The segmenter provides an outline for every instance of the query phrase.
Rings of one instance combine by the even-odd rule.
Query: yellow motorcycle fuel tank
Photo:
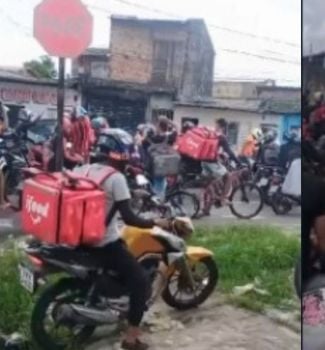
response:
[[[152,235],[153,229],[144,229],[128,226],[124,226],[121,232],[123,239],[126,243],[130,252],[137,258],[138,258],[147,253],[163,253],[165,250],[164,246]]]

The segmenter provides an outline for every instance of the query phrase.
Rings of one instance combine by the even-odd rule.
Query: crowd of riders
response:
[[[224,160],[232,162],[236,167],[245,166],[250,166],[258,164],[274,166],[279,166],[287,172],[292,160],[300,157],[301,143],[300,129],[293,129],[284,135],[284,142],[280,145],[277,130],[270,128],[253,129],[238,151],[234,152],[228,141],[227,132],[227,121],[223,119],[217,119],[213,131],[218,139],[215,159],[200,160],[181,154],[180,162],[181,173],[194,173],[224,179],[224,193],[221,199],[222,204],[226,204],[231,181],[228,170]],[[181,126],[175,125],[171,120],[164,116],[159,116],[155,124],[142,124],[138,126],[134,135],[127,139],[124,134],[114,135],[128,141],[130,153],[130,164],[135,165],[145,170],[151,181],[153,190],[157,196],[163,199],[167,189],[167,179],[165,175],[157,175],[153,170],[151,149],[153,145],[166,144],[173,148],[184,134],[198,127],[190,122],[186,122]],[[97,159],[91,155],[102,135],[112,130],[106,118],[102,117],[90,117],[86,110],[78,104],[78,100],[76,99],[75,107],[65,113],[63,119],[63,143],[64,167],[70,170],[79,165],[90,163]],[[55,151],[57,147],[57,138],[55,132],[47,146],[49,149],[47,153],[52,155],[45,170],[55,171]],[[0,104],[0,135],[8,128],[7,108]],[[20,113],[21,119],[33,119],[32,113],[24,108]],[[209,208],[203,208],[203,213],[209,214]],[[316,112],[318,120],[322,106]],[[320,138],[320,142],[325,144],[324,139]]]
[[[163,145],[166,149],[175,148],[180,139],[198,127],[188,122],[183,124],[181,129],[165,116],[160,116],[155,124],[144,124],[138,126],[135,135],[131,136],[125,132],[112,129],[106,119],[101,117],[90,118],[86,110],[76,103],[75,107],[64,114],[63,129],[64,167],[80,174],[87,172],[87,176],[95,181],[104,172],[111,168],[112,174],[103,182],[103,187],[107,196],[107,235],[98,247],[98,251],[102,257],[105,268],[116,270],[127,283],[127,287],[130,292],[130,308],[128,316],[129,326],[125,334],[122,345],[123,349],[145,350],[149,346],[142,341],[139,327],[146,308],[147,282],[144,274],[134,257],[129,253],[120,237],[117,222],[117,212],[126,224],[142,228],[150,228],[157,226],[168,230],[171,222],[166,219],[144,219],[134,214],[130,205],[131,195],[125,175],[127,167],[132,165],[145,169],[152,183],[153,189],[158,196],[164,197],[167,185],[167,177],[154,171],[153,149],[158,153],[159,146]],[[286,142],[281,145],[277,142],[278,136],[275,130],[266,130],[254,129],[244,142],[240,151],[236,154],[231,148],[227,135],[227,122],[223,119],[217,119],[211,132],[216,139],[215,159],[205,160],[191,159],[190,155],[180,157],[182,172],[189,172],[198,171],[208,176],[225,178],[224,201],[229,186],[227,160],[234,163],[236,167],[247,166],[258,163],[268,164],[288,168],[293,159],[299,157],[300,139],[298,130],[292,130],[286,137]],[[0,117],[0,132],[3,133],[8,128],[7,111],[1,104]],[[56,132],[50,140],[53,155],[55,153],[57,139]],[[32,114],[25,109],[21,114],[22,120],[33,119]],[[53,161],[48,170],[52,171],[55,163]]]

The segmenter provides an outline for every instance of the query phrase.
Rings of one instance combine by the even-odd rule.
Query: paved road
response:
[[[283,216],[279,216],[275,214],[270,207],[265,207],[261,213],[253,219],[247,220],[242,220],[238,219],[232,214],[228,208],[217,209],[213,211],[211,216],[195,221],[203,224],[212,225],[238,224],[243,223],[263,225],[274,225],[283,228],[287,231],[295,232],[300,233],[301,227],[301,212],[300,208],[295,208],[287,215]]]
[[[300,232],[301,222],[300,217],[301,213],[300,209],[295,208],[291,213],[285,216],[276,216],[269,207],[265,207],[261,213],[256,217],[250,220],[242,220],[235,218],[228,208],[216,209],[212,210],[211,216],[199,220],[195,220],[194,224],[206,225],[211,226],[231,224],[235,224],[248,223],[264,225],[275,225],[285,229],[287,231],[298,233]],[[17,234],[20,226],[20,215],[9,210],[2,210],[0,213],[0,241],[6,238],[10,234]]]

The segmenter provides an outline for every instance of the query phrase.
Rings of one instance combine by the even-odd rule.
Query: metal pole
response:
[[[64,104],[64,91],[65,69],[65,58],[59,57],[59,76],[57,96],[57,134],[56,157],[56,171],[62,171],[63,167],[63,126]]]

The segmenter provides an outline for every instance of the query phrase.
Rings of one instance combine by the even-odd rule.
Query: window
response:
[[[154,83],[161,84],[172,83],[174,79],[176,74],[175,69],[177,62],[177,43],[170,41],[159,40],[154,42],[154,56],[153,60],[152,81]]]
[[[166,116],[168,119],[173,120],[174,115],[174,111],[173,110],[165,109],[153,109],[152,112],[152,122],[155,123],[157,122],[159,116]]]
[[[229,122],[227,128],[227,135],[229,143],[232,146],[237,145],[238,139],[239,128],[239,124],[234,122]]]
[[[183,127],[184,123],[189,122],[193,123],[196,127],[199,123],[199,119],[198,118],[184,117],[181,119],[181,123]]]

